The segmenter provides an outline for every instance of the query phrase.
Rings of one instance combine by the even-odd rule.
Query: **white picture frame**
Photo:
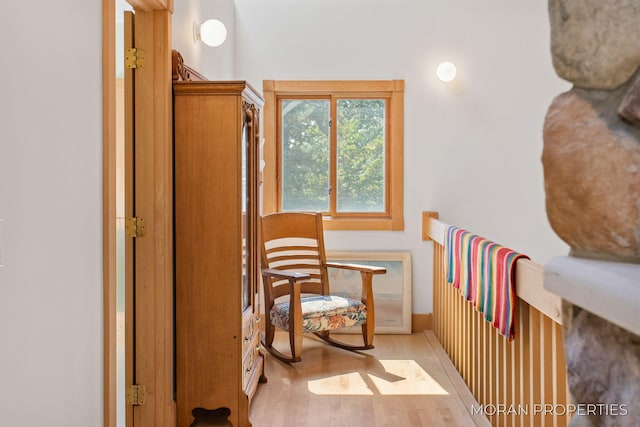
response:
[[[327,261],[358,264],[385,267],[387,271],[386,275],[373,275],[373,285],[375,308],[375,334],[410,334],[412,330],[411,321],[412,307],[411,252],[374,252],[352,251],[326,251]],[[356,299],[360,299],[361,291],[361,277],[359,271],[329,268],[329,280],[331,294],[345,296]],[[361,327],[336,329],[334,332],[351,333],[361,333]]]

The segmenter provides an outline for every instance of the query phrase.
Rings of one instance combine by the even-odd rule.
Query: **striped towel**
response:
[[[465,299],[473,303],[476,310],[484,314],[485,319],[489,322],[504,336],[510,341],[514,338],[513,320],[515,304],[515,271],[516,261],[521,258],[529,259],[529,257],[497,244],[460,228],[449,226],[446,231],[444,246],[445,255],[444,266],[447,281],[460,291]]]

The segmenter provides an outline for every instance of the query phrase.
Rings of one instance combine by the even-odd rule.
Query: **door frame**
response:
[[[102,0],[102,54],[103,148],[102,152],[103,162],[103,304],[103,396],[104,401],[103,412],[104,427],[116,427],[116,108],[115,47],[115,0]]]
[[[142,310],[138,306],[136,344],[141,347],[137,355],[142,358],[137,367],[142,369],[136,376],[137,382],[147,387],[147,402],[134,412],[134,427],[176,426],[174,393],[173,328],[173,251],[172,160],[171,156],[172,134],[171,55],[171,16],[173,9],[173,0],[127,0],[134,8],[140,19],[138,47],[146,50],[145,79],[140,91],[136,91],[136,142],[146,150],[142,167],[144,176],[137,192],[141,199],[137,204],[140,208],[135,214],[145,218],[147,232],[136,251],[138,258],[145,260],[136,279],[143,284],[138,300],[143,302]],[[104,427],[116,427],[116,178],[116,149],[115,54],[115,0],[102,0],[102,60],[103,130],[103,334],[104,355],[103,370]]]

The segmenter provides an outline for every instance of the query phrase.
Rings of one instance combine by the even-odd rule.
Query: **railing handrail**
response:
[[[562,319],[561,298],[558,296],[548,291],[544,287],[544,269],[541,264],[527,259],[519,259],[517,263],[515,284],[517,297],[528,303],[530,305],[546,315],[557,323],[562,324]],[[449,225],[436,218],[437,214],[430,212],[423,212],[422,229],[422,240],[432,240],[444,246],[444,236]]]

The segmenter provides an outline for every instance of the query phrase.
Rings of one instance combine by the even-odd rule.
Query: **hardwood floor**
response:
[[[355,353],[329,346],[310,334],[305,334],[301,362],[291,365],[287,365],[267,355],[265,372],[269,382],[259,385],[250,410],[250,418],[254,427],[349,427],[488,426],[487,418],[477,415],[471,416],[471,406],[476,403],[432,333],[428,331],[405,335],[376,335],[374,342],[376,349]],[[287,336],[279,331],[276,335],[276,345],[283,351],[287,349]],[[345,341],[362,339],[355,335],[341,335]]]

